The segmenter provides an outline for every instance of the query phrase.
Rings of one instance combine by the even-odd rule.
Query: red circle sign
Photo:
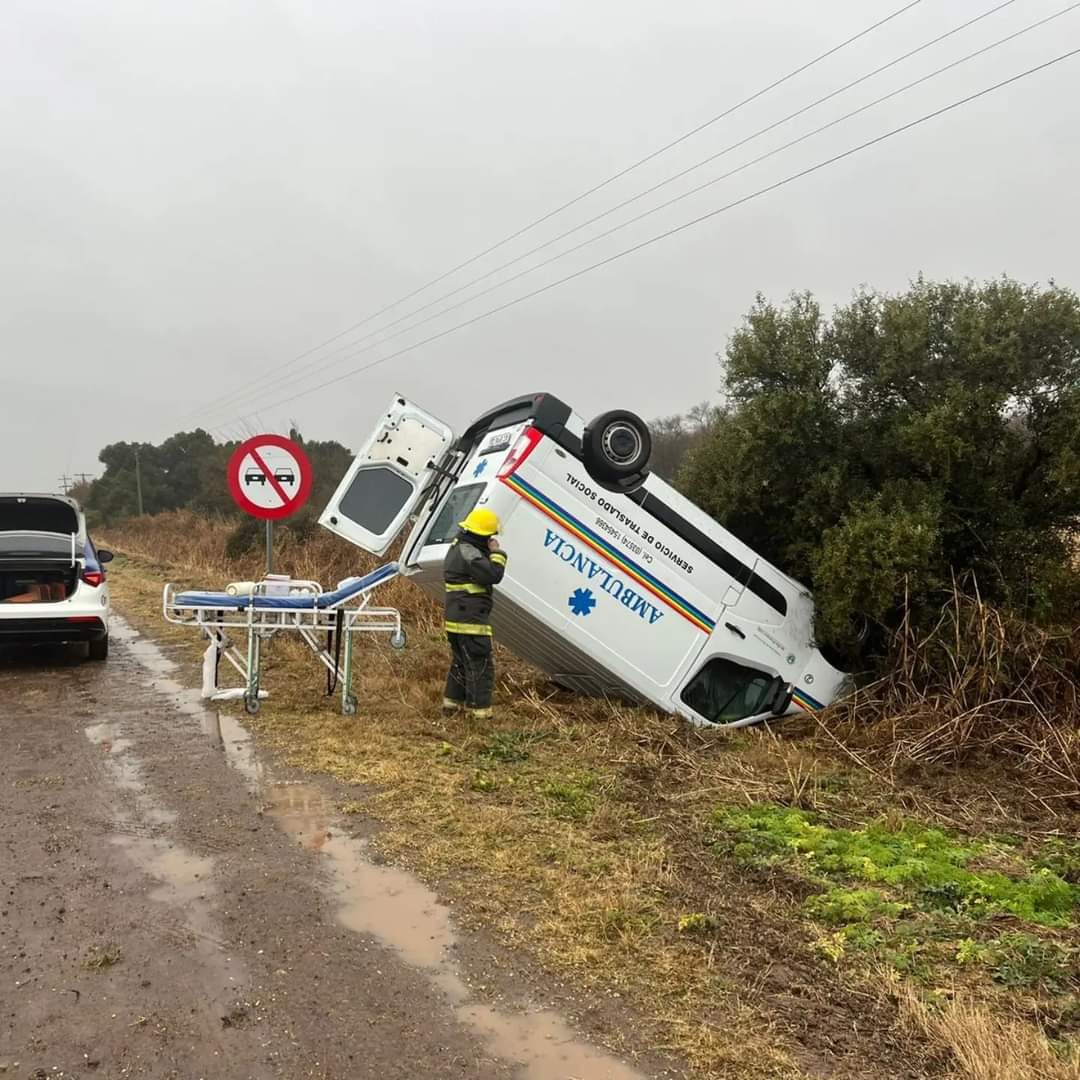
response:
[[[289,439],[273,434],[264,434],[248,439],[237,448],[230,459],[227,470],[227,479],[232,496],[240,508],[252,516],[268,520],[277,520],[293,514],[307,501],[312,485],[312,472],[309,460],[301,447]]]

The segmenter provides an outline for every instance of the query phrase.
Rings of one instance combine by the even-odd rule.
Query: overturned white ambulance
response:
[[[630,412],[608,412],[588,425],[553,395],[536,394],[505,403],[477,419],[459,438],[439,419],[397,396],[361,450],[320,518],[320,524],[373,554],[384,554],[411,520],[414,524],[400,555],[401,570],[433,597],[442,600],[442,562],[460,522],[475,505],[487,505],[499,515],[510,564],[497,592],[493,622],[497,640],[550,675],[558,685],[581,692],[646,702],[699,723],[738,726],[829,704],[846,688],[848,676],[828,663],[813,643],[813,599],[804,587],[768,563],[663,481],[647,472],[651,443],[646,425]]]

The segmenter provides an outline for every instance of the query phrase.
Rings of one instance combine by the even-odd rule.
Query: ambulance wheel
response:
[[[245,711],[250,715],[256,715],[260,712],[261,703],[258,697],[245,696],[244,701]]]
[[[393,633],[390,638],[389,643],[392,648],[396,650],[402,650],[406,647],[407,641],[406,632],[402,629]]]
[[[633,413],[623,410],[613,410],[600,415],[587,426],[583,434],[582,449],[587,470],[596,480],[613,482],[643,473],[651,455],[652,444],[650,432],[646,423]]]
[[[352,716],[356,714],[358,709],[358,702],[356,696],[349,695],[343,699],[342,708],[342,714],[348,716]]]

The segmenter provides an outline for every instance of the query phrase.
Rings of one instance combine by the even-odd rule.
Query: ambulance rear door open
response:
[[[455,434],[447,424],[397,395],[383,414],[374,432],[362,447],[320,517],[319,524],[375,556],[385,554],[413,515],[424,507],[437,505],[446,489],[456,479],[455,468],[460,466],[454,455]]]

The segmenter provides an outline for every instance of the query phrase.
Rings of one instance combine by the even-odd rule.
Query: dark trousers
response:
[[[470,709],[491,708],[494,682],[493,643],[491,636],[449,633],[447,637],[451,648],[452,656],[451,665],[446,684],[445,697],[450,701],[463,704]]]

